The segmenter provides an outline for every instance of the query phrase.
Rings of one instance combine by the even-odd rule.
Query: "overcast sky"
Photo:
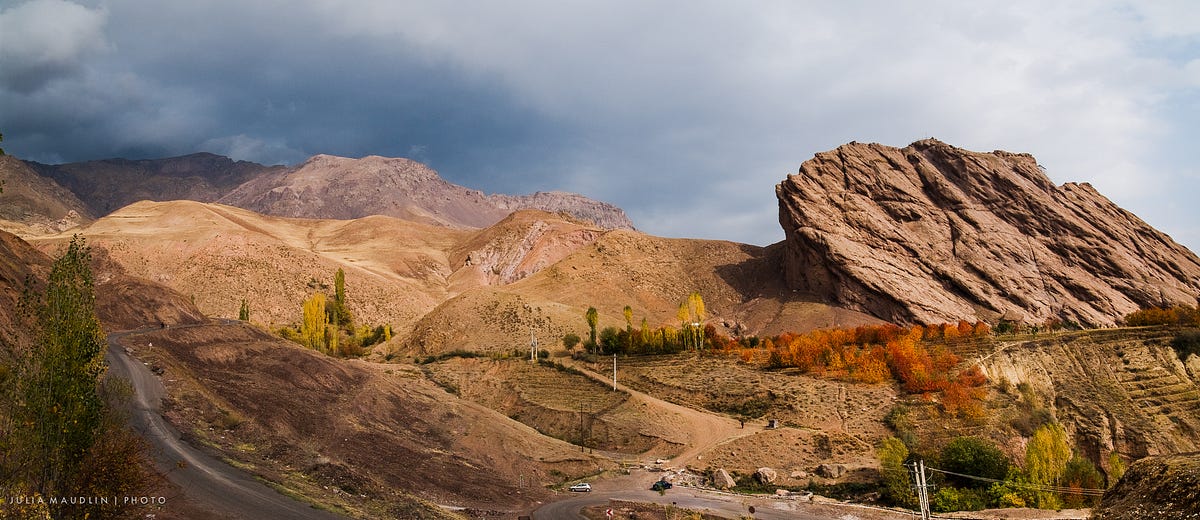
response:
[[[893,2],[513,1],[495,2],[288,0],[0,1],[0,131],[9,154],[50,164],[112,157],[153,158],[205,151],[263,163],[296,163],[313,154],[402,156],[426,162],[452,182],[489,192],[573,191],[620,205],[642,231],[663,236],[717,238],[764,245],[782,239],[773,187],[812,155],[852,140],[902,146],[930,136],[969,150],[1032,152],[1055,182],[1090,182],[1104,194],[1197,252],[1200,242],[1200,2],[1043,2],[997,1]]]

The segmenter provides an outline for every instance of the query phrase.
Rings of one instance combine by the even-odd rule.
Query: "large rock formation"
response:
[[[1110,325],[1129,312],[1145,306],[1179,304],[1196,305],[1200,287],[1200,258],[1098,193],[1088,184],[1053,185],[1031,155],[1005,152],[975,153],[928,139],[901,149],[875,144],[851,143],[815,156],[776,187],[785,239],[785,274],[789,286],[892,321],[931,323],[1007,317],[1034,323],[1053,317],[1096,326]]]
[[[354,159],[318,154],[296,168],[276,172],[253,179],[229,193],[220,202],[270,215],[290,217],[352,219],[373,215],[383,215],[453,227],[483,228],[496,223],[515,210],[530,209],[567,213],[606,228],[632,228],[630,221],[619,208],[578,195],[558,192],[540,193],[524,196],[490,195],[444,181],[435,171],[420,163],[407,159],[372,156]]]

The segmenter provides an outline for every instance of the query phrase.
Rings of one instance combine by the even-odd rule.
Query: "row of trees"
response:
[[[344,270],[339,268],[334,277],[334,294],[331,300],[324,292],[318,291],[311,294],[302,304],[302,319],[298,328],[286,327],[280,330],[281,336],[328,355],[350,357],[362,355],[365,348],[391,339],[390,325],[380,325],[373,329],[368,326],[355,327],[353,316],[347,306]],[[244,300],[242,311],[248,320],[249,310]]]
[[[643,316],[638,327],[634,326],[632,308],[627,305],[622,309],[626,326],[622,328],[609,326],[598,331],[599,313],[594,307],[589,307],[585,313],[585,320],[589,329],[589,335],[586,340],[571,332],[562,337],[563,346],[570,350],[582,345],[588,353],[601,355],[614,354],[665,354],[676,353],[686,350],[703,350],[715,347],[731,340],[718,335],[713,326],[704,324],[707,314],[702,296],[697,292],[692,292],[680,304],[676,315],[681,325],[677,328],[670,326],[650,327],[647,318]]]
[[[906,465],[919,458],[925,458],[928,465],[941,470],[930,475],[937,489],[930,498],[933,510],[943,512],[1002,507],[1035,507],[1045,509],[1092,507],[1099,498],[1096,491],[1105,488],[1105,479],[1092,462],[1072,451],[1065,430],[1057,422],[1038,427],[1026,445],[1024,468],[1014,463],[993,442],[977,437],[959,437],[946,444],[939,452],[930,457],[923,457],[910,452],[910,447],[895,437],[885,439],[878,450],[884,484],[884,497],[898,505],[913,507],[916,503],[909,471]],[[1120,458],[1114,455],[1111,462],[1112,482],[1119,478],[1124,466]]]
[[[63,255],[54,262],[43,292],[28,286],[19,303],[21,325],[32,331],[33,345],[19,346],[6,338],[0,356],[0,518],[115,518],[134,513],[120,503],[74,504],[51,504],[51,498],[136,496],[145,492],[150,482],[143,441],[129,430],[120,400],[128,394],[128,384],[104,378],[107,366],[104,360],[106,338],[95,312],[94,284],[90,267],[90,250],[78,235],[71,241]],[[4,504],[11,497],[25,497],[24,504]]]
[[[1164,325],[1188,327],[1200,327],[1200,309],[1188,306],[1177,306],[1165,308],[1153,307],[1136,311],[1125,316],[1125,324],[1129,326],[1159,326]]]

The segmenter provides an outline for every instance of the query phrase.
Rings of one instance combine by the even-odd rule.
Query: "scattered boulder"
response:
[[[805,471],[801,470],[797,470],[790,473],[790,478],[797,480],[801,480],[809,478],[809,473]]]
[[[767,467],[761,467],[763,468],[758,468],[753,477],[761,484],[766,485],[774,484],[779,478],[778,474],[774,469]]]
[[[822,477],[832,479],[839,478],[848,472],[846,466],[841,464],[821,464],[816,469],[816,474]]]
[[[723,468],[716,470],[713,476],[714,486],[719,489],[729,489],[736,486],[736,482],[728,472]]]

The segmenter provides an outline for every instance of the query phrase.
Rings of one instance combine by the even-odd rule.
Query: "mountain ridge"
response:
[[[372,155],[357,159],[318,153],[295,167],[263,165],[204,152],[162,159],[107,159],[56,165],[24,162],[34,172],[81,200],[87,209],[86,222],[139,201],[193,200],[199,202],[218,202],[276,216],[348,220],[373,215],[384,215],[458,228],[485,228],[521,208],[565,213],[608,229],[633,229],[632,223],[621,208],[577,194],[558,191],[541,191],[526,195],[489,194],[445,181],[432,168],[410,159]]]

